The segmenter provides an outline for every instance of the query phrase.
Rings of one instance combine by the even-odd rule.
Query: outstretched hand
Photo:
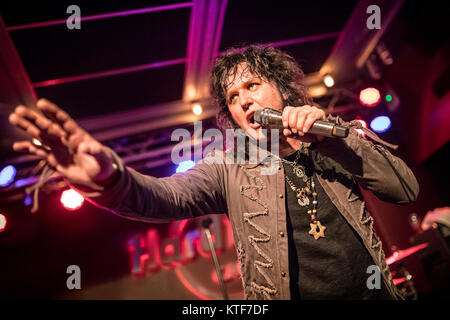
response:
[[[113,174],[112,159],[106,148],[84,130],[65,112],[54,104],[45,99],[40,99],[36,105],[38,109],[41,113],[21,105],[17,106],[14,112],[9,115],[9,122],[23,130],[33,138],[38,140],[41,143],[35,143],[27,140],[14,142],[13,147],[14,150],[29,153],[47,161],[56,170],[70,180],[85,182],[100,182],[106,180]]]

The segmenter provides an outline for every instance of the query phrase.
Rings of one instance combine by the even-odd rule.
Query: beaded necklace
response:
[[[297,152],[296,158],[293,162],[285,159],[280,158],[281,161],[288,164],[292,166],[294,174],[305,182],[306,186],[302,188],[298,188],[285,173],[285,178],[287,182],[290,187],[296,194],[297,202],[300,206],[304,207],[308,207],[310,205],[310,201],[309,197],[312,196],[312,209],[308,209],[307,212],[310,216],[311,220],[309,234],[313,236],[315,240],[317,240],[322,237],[325,237],[326,226],[321,225],[320,221],[317,218],[317,207],[318,201],[317,194],[315,186],[315,182],[313,180],[313,173],[309,176],[307,175],[305,167],[300,164],[299,161],[303,148],[303,142],[300,148]]]

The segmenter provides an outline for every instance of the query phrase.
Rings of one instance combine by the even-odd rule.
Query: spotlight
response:
[[[6,217],[2,214],[0,214],[0,232],[4,231],[6,227],[7,221]]]
[[[76,191],[72,189],[68,189],[63,192],[60,199],[61,204],[67,209],[70,210],[76,210],[80,208],[84,202],[84,197]]]
[[[327,76],[326,74],[323,80],[324,84],[328,87],[333,87],[335,83],[333,78],[332,76],[328,74]]]
[[[27,206],[31,205],[32,203],[32,199],[30,195],[26,195],[24,199],[24,205]]]
[[[4,187],[9,185],[14,179],[16,175],[16,170],[14,166],[10,165],[9,165],[5,167],[0,171],[0,187]]]
[[[203,111],[201,105],[199,103],[195,103],[192,108],[193,113],[196,115],[200,115],[202,112]]]
[[[167,244],[164,249],[164,252],[166,256],[172,256],[175,252],[175,248],[173,244]]]
[[[381,99],[381,95],[379,90],[375,88],[371,87],[370,87],[360,91],[360,93],[359,98],[360,102],[363,106],[372,107],[376,106],[380,101]]]
[[[380,133],[387,131],[391,126],[391,121],[389,117],[385,116],[378,116],[371,121],[370,127],[371,127],[373,131]]]
[[[184,172],[188,170],[194,166],[195,164],[195,162],[191,160],[187,160],[189,161],[184,161],[180,163],[179,164],[176,170],[177,174],[179,172]]]
[[[400,101],[399,97],[395,91],[392,88],[388,87],[385,91],[384,100],[386,101],[386,105],[389,111],[389,112],[393,112],[397,111],[400,105]]]
[[[321,85],[316,85],[318,86],[313,86],[308,88],[309,92],[309,93],[313,98],[317,98],[321,97],[327,93],[327,89],[325,86]]]

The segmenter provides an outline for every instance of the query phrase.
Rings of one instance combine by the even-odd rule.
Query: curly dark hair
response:
[[[230,84],[226,83],[229,76],[236,76],[238,65],[245,62],[250,72],[259,77],[275,84],[283,100],[283,106],[299,106],[307,104],[312,104],[312,100],[303,82],[304,74],[297,62],[289,55],[273,47],[265,47],[261,45],[249,45],[251,46],[233,48],[217,59],[211,75],[211,93],[219,110],[216,117],[218,126],[223,130],[230,128],[235,129],[239,127],[232,118],[231,114],[228,108],[226,98],[227,88]]]

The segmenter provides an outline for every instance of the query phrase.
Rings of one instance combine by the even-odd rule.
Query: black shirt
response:
[[[326,226],[325,237],[315,240],[313,236],[309,234],[311,219],[306,210],[312,209],[312,196],[310,200],[310,205],[302,208],[297,201],[296,194],[286,181],[287,223],[290,273],[291,281],[290,286],[292,299],[392,299],[381,277],[381,289],[367,289],[367,279],[374,273],[367,273],[367,268],[375,263],[358,235],[339,212],[321,186],[316,177],[314,177],[318,200],[316,219],[324,226]],[[307,184],[294,174],[292,165],[283,162],[285,173],[297,187],[302,188]],[[305,168],[309,177],[312,172],[312,164],[306,155],[302,154],[299,161]],[[285,158],[290,161],[295,161],[296,153]]]

